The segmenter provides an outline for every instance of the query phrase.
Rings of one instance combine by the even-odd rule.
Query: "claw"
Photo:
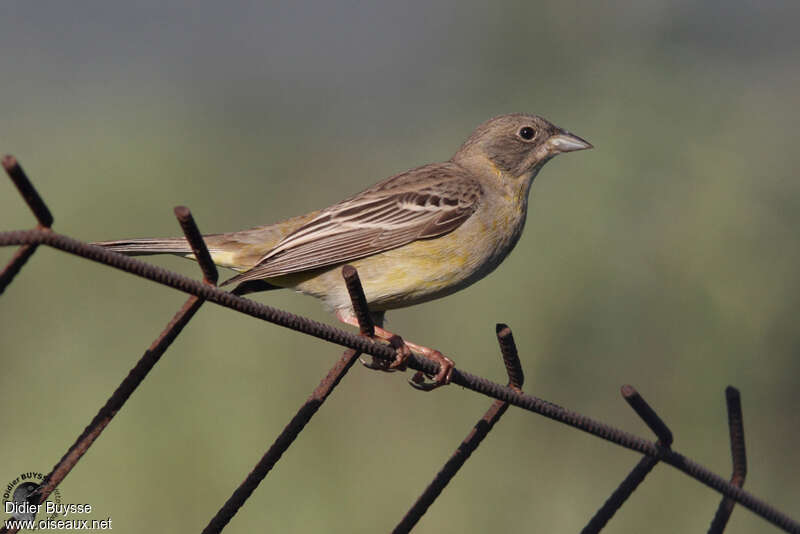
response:
[[[409,380],[409,384],[414,388],[421,391],[431,391],[441,386],[449,384],[451,380],[454,367],[454,362],[438,351],[433,351],[427,356],[431,359],[435,361],[439,364],[439,371],[435,377],[431,376],[419,371]],[[425,382],[425,376],[434,379],[430,382]]]
[[[371,362],[366,361],[363,356],[358,358],[363,366],[367,368],[373,370],[388,371],[392,371],[395,369],[389,369],[385,360],[381,360],[373,357]]]
[[[386,372],[406,371],[406,362],[412,353],[410,348],[407,346],[399,335],[393,335],[389,340],[390,345],[396,350],[396,355],[395,360],[391,362],[381,359],[373,357],[371,362],[366,361],[363,357],[359,358],[360,362],[367,368],[373,370],[378,370]]]
[[[431,382],[426,381],[424,373],[419,370],[413,377],[408,380],[409,385],[415,389],[422,391],[431,391],[435,389],[441,385],[431,381]]]

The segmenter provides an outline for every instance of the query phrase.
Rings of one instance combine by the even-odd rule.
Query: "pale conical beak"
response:
[[[581,150],[594,148],[592,144],[577,136],[563,130],[562,132],[551,136],[546,142],[549,149],[554,154]]]

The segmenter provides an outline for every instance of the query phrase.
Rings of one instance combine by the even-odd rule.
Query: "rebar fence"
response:
[[[402,341],[397,335],[389,345],[372,340],[373,326],[356,269],[348,266],[343,267],[343,275],[360,327],[358,335],[262,304],[217,288],[217,270],[188,208],[176,207],[175,214],[200,266],[201,281],[56,233],[52,230],[53,216],[15,159],[7,155],[2,161],[3,166],[38,221],[36,229],[0,232],[0,246],[20,246],[0,274],[0,296],[41,244],[180,290],[190,296],[62,457],[27,499],[30,504],[42,504],[73,468],[114,417],[198,310],[207,301],[342,346],[347,349],[250,472],[204,529],[204,533],[220,533],[306,426],[361,354],[391,362]],[[497,338],[509,380],[504,386],[456,367],[451,382],[495,400],[394,529],[395,533],[409,533],[511,405],[541,415],[643,455],[641,459],[589,521],[582,533],[596,533],[602,529],[659,462],[669,465],[722,494],[722,499],[709,528],[710,534],[723,532],[735,504],[739,504],[786,532],[800,533],[800,523],[742,488],[746,473],[746,461],[740,396],[738,390],[728,386],[726,393],[733,464],[733,473],[729,481],[671,448],[673,437],[668,427],[635,389],[627,384],[621,388],[623,397],[657,437],[656,441],[650,441],[531,395],[522,392],[524,377],[510,327],[498,323]],[[437,374],[438,363],[413,354],[407,360],[407,367],[429,375]],[[0,533],[18,531],[6,522]]]

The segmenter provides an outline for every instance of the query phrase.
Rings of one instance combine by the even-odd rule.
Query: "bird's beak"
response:
[[[562,131],[550,137],[546,142],[549,151],[553,154],[589,149],[593,148],[592,144],[577,136],[566,131]]]

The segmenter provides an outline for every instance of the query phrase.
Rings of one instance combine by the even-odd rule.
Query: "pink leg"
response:
[[[439,364],[439,372],[435,375],[433,384],[424,384],[421,371],[417,373],[410,383],[418,389],[429,390],[450,383],[455,363],[438,351],[411,342],[403,341],[401,337],[381,327],[375,326],[375,337],[388,342],[396,348],[397,354],[395,361],[389,365],[389,369],[405,369],[405,364],[412,350]],[[358,327],[358,321],[356,317],[344,310],[337,310],[336,315],[339,320],[347,324]]]

